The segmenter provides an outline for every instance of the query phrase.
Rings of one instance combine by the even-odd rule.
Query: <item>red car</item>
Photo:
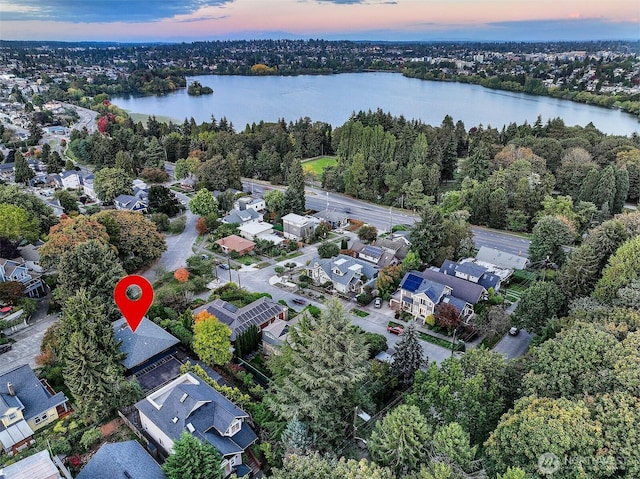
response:
[[[403,327],[399,326],[387,326],[387,331],[392,334],[400,335],[402,334],[404,330]]]

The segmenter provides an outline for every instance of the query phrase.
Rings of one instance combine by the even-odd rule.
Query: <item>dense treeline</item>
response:
[[[100,131],[93,134],[73,132],[69,148],[78,159],[94,164],[97,168],[118,167],[136,176],[145,168],[160,168],[164,161],[175,162],[178,179],[191,175],[210,190],[223,190],[229,187],[239,188],[241,177],[256,178],[278,184],[287,184],[290,167],[295,160],[330,154],[337,154],[338,164],[325,169],[321,179],[323,187],[373,202],[418,210],[424,204],[439,203],[444,214],[466,208],[472,223],[517,231],[529,231],[543,215],[561,214],[567,218],[575,235],[621,211],[626,201],[637,202],[640,197],[640,137],[606,136],[592,125],[568,127],[558,118],[543,123],[540,117],[533,125],[512,123],[500,129],[479,125],[468,130],[463,123],[446,116],[438,127],[376,111],[354,113],[344,125],[334,129],[329,124],[305,118],[293,122],[255,123],[236,133],[233,125],[224,118],[198,124],[192,119],[179,124],[158,122],[153,116],[145,126],[134,122],[106,100],[95,107],[101,115],[98,124]]]

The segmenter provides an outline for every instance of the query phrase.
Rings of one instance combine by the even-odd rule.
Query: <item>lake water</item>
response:
[[[288,122],[307,116],[314,121],[324,121],[336,126],[342,125],[354,111],[380,108],[395,115],[403,115],[408,119],[419,119],[428,124],[439,125],[446,114],[451,115],[455,121],[462,120],[467,129],[481,124],[499,128],[511,122],[522,123],[526,120],[532,125],[540,114],[545,122],[550,118],[561,117],[567,125],[585,125],[591,122],[604,133],[627,135],[640,131],[640,122],[632,115],[613,110],[545,97],[493,90],[470,84],[437,82],[407,78],[397,73],[356,73],[350,74],[282,77],[228,76],[210,75],[189,77],[188,82],[195,80],[214,89],[213,95],[189,96],[185,88],[167,95],[114,97],[112,102],[129,112],[170,117],[179,122],[192,117],[198,122],[209,121],[212,115],[217,119],[224,116],[233,123],[236,131],[244,129],[247,123],[284,119]]]

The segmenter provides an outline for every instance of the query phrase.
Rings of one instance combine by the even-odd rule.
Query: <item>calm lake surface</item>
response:
[[[263,77],[206,75],[187,78],[189,82],[195,80],[214,89],[213,95],[188,96],[186,88],[168,95],[137,97],[113,97],[112,102],[129,112],[170,117],[179,122],[192,117],[198,122],[210,121],[212,114],[217,120],[225,116],[239,132],[248,123],[284,119],[288,122],[307,116],[314,121],[324,121],[336,126],[342,125],[354,111],[380,108],[395,115],[403,115],[408,119],[419,119],[428,124],[439,125],[448,113],[455,121],[462,120],[468,129],[481,123],[485,126],[490,125],[499,129],[511,122],[522,123],[526,120],[532,125],[540,114],[545,122],[550,118],[561,117],[567,125],[585,125],[591,122],[600,130],[609,134],[629,135],[634,132],[640,132],[640,122],[632,115],[613,110],[545,97],[492,90],[476,85],[427,81],[407,78],[397,73],[356,73],[335,75],[286,77],[272,76]]]

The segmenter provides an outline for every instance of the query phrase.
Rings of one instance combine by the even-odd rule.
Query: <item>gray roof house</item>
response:
[[[484,246],[481,246],[475,258],[480,261],[493,264],[502,268],[518,270],[525,269],[529,262],[528,258],[523,256],[508,253],[495,249]]]
[[[29,365],[21,365],[4,373],[0,374],[0,445],[5,453],[11,454],[16,453],[30,445],[34,431],[67,415],[71,412],[71,408],[65,395],[61,392],[56,393],[46,382],[38,379]]]
[[[41,278],[41,268],[33,264],[28,264],[23,258],[19,257],[14,259],[10,259],[0,258],[0,283],[15,281],[23,284],[25,293],[30,297],[38,297],[46,293],[46,287]]]
[[[197,376],[187,373],[177,378],[170,383],[149,395],[135,405],[140,417],[140,423],[145,432],[167,453],[172,452],[174,441],[179,439],[183,432],[188,432],[200,440],[209,442],[218,450],[223,458],[222,466],[227,476],[236,471],[244,472],[248,469],[242,463],[242,453],[251,445],[257,441],[257,435],[245,421],[250,416]]]
[[[232,224],[236,223],[241,225],[250,222],[259,222],[263,220],[263,215],[257,211],[253,209],[248,209],[242,210],[236,209],[232,209],[226,216],[222,218],[221,222],[224,224]]]
[[[149,455],[137,441],[130,440],[123,442],[104,444],[93,456],[75,479],[167,479],[158,463]]]
[[[442,304],[449,304],[454,306],[462,317],[469,318],[473,315],[473,303],[469,301],[469,295],[462,297],[456,294],[453,287],[441,280],[451,279],[458,280],[438,272],[439,276],[426,277],[424,273],[416,271],[410,271],[405,274],[400,284],[400,295],[391,299],[391,308],[398,309],[411,313],[416,320],[426,321],[427,317],[434,314],[436,306]],[[472,286],[477,286],[472,283],[468,283]]]
[[[135,332],[132,331],[123,317],[122,319],[112,322],[115,340],[118,345],[119,349],[125,356],[122,362],[129,373],[136,373],[165,357],[175,352],[179,340],[149,319],[144,317]]]
[[[140,212],[146,212],[148,207],[148,202],[142,199],[137,196],[125,195],[118,195],[114,200],[114,205],[117,210],[133,211]]]
[[[302,216],[294,213],[290,213],[282,217],[283,227],[283,233],[285,238],[297,241],[300,241],[313,235],[317,226],[320,222],[320,220],[311,216]]]
[[[459,262],[457,263],[449,260],[445,260],[442,265],[439,271],[448,275],[453,276],[478,284],[483,287],[488,291],[491,287],[496,292],[500,289],[502,278],[498,275],[490,272],[488,268],[472,261]]]
[[[370,262],[380,269],[390,265],[398,264],[398,260],[395,256],[394,253],[376,245],[371,245],[356,241],[350,248],[356,253],[358,258]]]
[[[311,215],[320,220],[329,224],[333,228],[340,228],[346,226],[348,223],[348,214],[331,209],[326,209]]]
[[[231,340],[233,341],[241,334],[248,330],[250,326],[255,325],[261,330],[277,320],[286,320],[288,316],[288,308],[277,302],[267,297],[263,297],[241,308],[240,308],[221,299],[217,299],[194,310],[194,315],[205,310],[230,327],[232,331]]]
[[[373,286],[378,275],[378,269],[371,263],[345,255],[339,255],[335,258],[323,259],[319,258],[312,260],[308,267],[308,274],[317,286],[331,281],[335,290],[341,293],[354,293],[358,294],[362,293],[365,285],[369,285]]]

